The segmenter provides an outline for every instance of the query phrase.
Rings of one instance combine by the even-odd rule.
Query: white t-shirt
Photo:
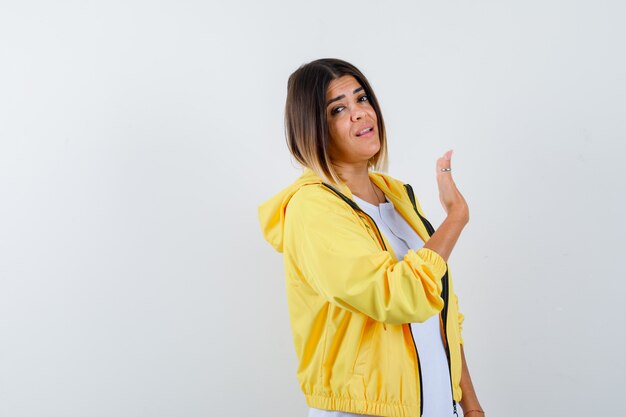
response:
[[[422,323],[411,323],[413,336],[419,355],[422,381],[423,397],[423,417],[438,417],[453,416],[453,404],[448,364],[440,327],[439,315],[435,315]],[[423,246],[423,242],[419,236],[396,210],[392,203],[388,201],[376,206],[354,196],[355,201],[363,211],[367,213],[374,220],[381,232],[387,239],[391,245],[398,259],[402,260],[409,249],[417,250]],[[310,408],[308,417],[353,417],[362,415],[356,414]]]

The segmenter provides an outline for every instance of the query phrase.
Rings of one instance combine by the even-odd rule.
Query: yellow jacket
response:
[[[457,403],[461,398],[460,380],[462,364],[460,355],[462,315],[458,311],[458,304],[446,262],[435,252],[427,248],[411,250],[399,262],[391,246],[370,217],[359,209],[347,186],[327,186],[311,169],[305,169],[303,176],[259,207],[259,218],[265,239],[279,252],[283,252],[290,321],[298,362],[297,376],[309,407],[356,413],[395,417],[413,417],[421,415],[422,401],[419,362],[409,323],[421,322],[438,313],[445,326],[444,341],[449,359],[453,398]],[[385,174],[370,172],[370,177],[423,240],[427,241],[434,230],[424,218],[410,186]]]

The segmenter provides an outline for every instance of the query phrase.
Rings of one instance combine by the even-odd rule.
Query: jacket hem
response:
[[[306,395],[307,406],[320,409],[385,417],[416,417],[420,415],[420,411],[418,405],[409,405],[397,402],[393,402],[389,403],[363,400],[359,400],[347,397],[343,397],[316,395]]]

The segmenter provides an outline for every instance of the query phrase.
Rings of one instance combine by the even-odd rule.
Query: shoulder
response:
[[[326,214],[340,210],[349,210],[349,206],[343,201],[328,187],[320,183],[321,184],[312,184],[304,186],[294,193],[288,205],[287,210],[290,214],[304,215],[308,217],[317,214]]]
[[[348,201],[324,184],[312,184],[301,188],[294,194],[285,214],[285,222],[295,229],[320,234],[335,235],[340,226],[344,230],[353,226],[362,227],[362,219]]]

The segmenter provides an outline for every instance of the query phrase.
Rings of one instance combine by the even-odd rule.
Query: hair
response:
[[[368,162],[368,168],[380,171],[386,171],[388,163],[387,154],[386,132],[382,113],[377,99],[366,77],[354,65],[339,59],[326,58],[313,61],[303,65],[290,75],[288,81],[287,96],[285,110],[285,131],[286,139],[289,150],[295,159],[302,165],[311,169],[324,180],[338,185],[343,182],[334,167],[329,155],[329,146],[330,142],[326,109],[326,95],[329,84],[334,80],[343,76],[353,76],[369,97],[369,101],[377,116],[377,124],[380,142],[380,150]]]

